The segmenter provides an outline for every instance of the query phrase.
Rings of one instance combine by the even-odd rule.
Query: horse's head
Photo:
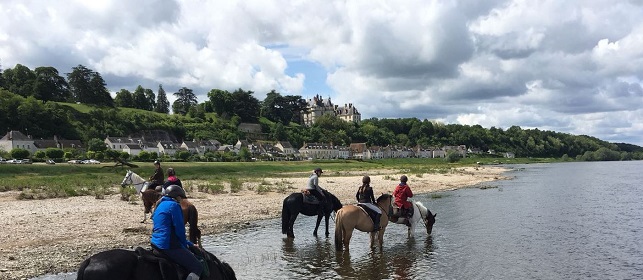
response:
[[[415,203],[419,210],[426,227],[427,233],[429,236],[432,232],[432,229],[435,222],[435,218],[438,214],[432,214],[431,211],[426,208],[420,201],[416,202]]]
[[[393,211],[393,205],[391,204],[393,201],[393,196],[389,194],[385,193],[382,193],[375,201],[379,207],[383,210],[385,210],[386,214],[390,216]]]
[[[341,202],[336,196],[329,192],[325,190],[323,190],[324,194],[328,199],[329,197],[329,203],[330,201],[332,211],[336,211],[335,212],[342,208],[343,206]]]
[[[128,170],[123,179],[121,183],[121,187],[125,187],[125,186],[133,183],[132,178],[132,174],[134,173],[130,170]]]

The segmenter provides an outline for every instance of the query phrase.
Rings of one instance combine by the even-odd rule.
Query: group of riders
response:
[[[356,195],[356,199],[359,205],[364,207],[374,223],[373,231],[378,231],[380,228],[381,209],[377,206],[373,189],[370,185],[370,177],[365,175],[362,179],[362,184],[358,189]],[[395,216],[405,218],[404,220],[407,226],[410,226],[410,217],[412,214],[412,205],[407,199],[413,197],[413,192],[407,183],[409,178],[403,174],[400,178],[400,182],[396,187],[393,193],[395,205],[398,211]],[[315,197],[323,204],[326,200],[323,190],[319,185],[319,178],[323,172],[321,168],[315,168],[312,175],[309,178],[306,190]]]
[[[159,161],[154,161],[155,171],[153,175],[149,178],[150,184],[147,188],[162,192],[162,196],[157,204],[152,216],[153,224],[153,229],[150,241],[153,249],[163,254],[186,269],[190,272],[186,279],[189,280],[195,280],[199,279],[204,269],[203,265],[189,249],[195,250],[195,245],[187,239],[182,210],[180,204],[182,200],[187,198],[181,182],[176,175],[173,168],[167,168],[168,177],[165,179],[163,170]]]
[[[173,168],[167,168],[167,180],[159,161],[154,161],[155,170],[149,181],[148,189],[154,189],[163,195],[157,204],[152,216],[153,228],[151,239],[151,247],[163,254],[189,271],[188,280],[198,280],[204,269],[201,263],[191,251],[195,245],[187,239],[180,202],[187,197],[184,189]],[[381,209],[377,207],[373,189],[370,185],[370,177],[365,175],[362,179],[362,185],[357,189],[356,198],[358,204],[364,206],[374,222],[373,231],[378,231],[380,227]],[[408,177],[403,174],[393,193],[395,206],[400,209],[398,216],[404,217],[408,226],[413,205],[407,200],[414,195],[407,183]],[[315,168],[309,178],[306,190],[323,204],[327,201],[324,191],[319,185],[319,178],[323,172],[321,168]]]

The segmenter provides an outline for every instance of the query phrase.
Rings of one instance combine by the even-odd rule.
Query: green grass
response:
[[[253,190],[261,193],[269,191],[285,192],[293,188],[287,178],[297,178],[306,177],[316,167],[321,167],[328,176],[348,176],[355,173],[378,174],[379,170],[399,170],[400,174],[420,176],[427,173],[442,174],[453,172],[455,168],[466,166],[475,166],[478,160],[483,164],[514,163],[555,162],[553,159],[486,159],[465,159],[455,163],[447,163],[441,159],[389,159],[373,161],[327,160],[288,162],[165,162],[161,165],[166,169],[173,166],[182,181],[194,181],[192,188],[211,193],[223,193],[225,185],[229,185],[232,193],[241,191],[245,182],[258,182],[260,186]],[[0,191],[20,191],[23,199],[38,199],[84,195],[93,195],[99,198],[106,194],[121,192],[124,200],[133,195],[126,190],[119,187],[128,168],[114,168],[112,163],[105,163],[98,165],[71,165],[62,163],[54,165],[37,164],[25,165],[14,165],[4,164],[0,165]],[[140,168],[131,169],[144,178],[148,178],[154,170],[152,163],[135,162]],[[263,178],[282,178],[281,182],[270,183]],[[385,178],[395,181],[400,177],[396,175],[385,175]]]

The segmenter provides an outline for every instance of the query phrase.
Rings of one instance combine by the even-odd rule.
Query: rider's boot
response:
[[[186,280],[199,280],[200,276],[192,272],[187,276]]]

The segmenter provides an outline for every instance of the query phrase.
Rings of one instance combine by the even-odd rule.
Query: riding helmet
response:
[[[406,175],[403,175],[400,177],[400,181],[405,183],[409,180],[408,179]]]
[[[155,165],[160,165],[160,161],[156,160],[154,162]]]
[[[320,172],[318,173],[323,173],[322,169],[318,167],[314,169],[314,170],[315,173]]]
[[[369,176],[363,176],[362,182],[365,184],[371,183],[369,182],[371,181]]]
[[[185,192],[183,188],[177,185],[169,185],[165,190],[164,195],[169,197],[174,198],[179,197],[186,198],[186,196]]]

